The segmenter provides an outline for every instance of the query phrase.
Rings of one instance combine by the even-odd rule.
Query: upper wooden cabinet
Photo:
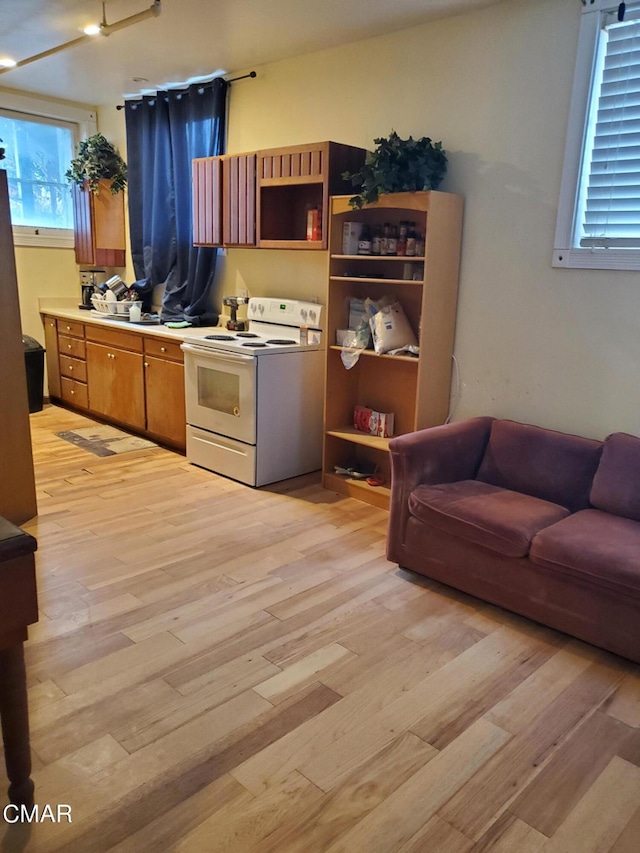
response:
[[[125,229],[124,194],[121,192],[116,195],[110,194],[110,180],[100,180],[100,193],[96,195],[73,184],[75,253],[76,262],[81,265],[121,267],[126,265],[125,250]]]
[[[366,156],[366,150],[332,142],[324,142],[314,144],[259,151],[257,167],[258,210],[257,215],[257,243],[260,248],[326,249],[329,196],[348,192],[348,184],[341,178],[344,171],[358,171]],[[318,233],[308,235],[308,214],[314,210],[318,212]]]
[[[363,149],[331,142],[264,150],[250,153],[193,160],[193,215],[194,245],[256,247],[267,248],[327,249],[327,216],[329,195],[344,193],[348,188],[342,177],[343,171],[357,171],[364,161],[367,152]],[[307,235],[309,217],[315,217],[314,232]]]
[[[209,246],[229,246],[252,247],[256,245],[256,153],[203,158],[192,160],[192,171],[193,239],[194,245]]]
[[[193,238],[194,245],[205,246],[222,246],[222,157],[195,158],[192,162],[192,216]]]

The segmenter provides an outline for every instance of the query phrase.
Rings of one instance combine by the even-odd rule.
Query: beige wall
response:
[[[44,343],[43,331],[38,310],[38,299],[50,296],[79,298],[79,276],[73,249],[51,249],[32,247],[15,247],[15,255],[20,304],[20,309],[23,333],[36,338],[40,343]]]
[[[640,273],[552,270],[550,262],[580,13],[578,0],[512,0],[483,10],[382,37],[258,68],[258,79],[233,84],[230,99],[229,151],[330,138],[371,148],[373,138],[394,129],[402,136],[423,134],[442,141],[451,159],[443,189],[461,193],[466,201],[456,354],[460,369],[462,395],[454,417],[493,414],[598,437],[616,429],[640,433]],[[240,277],[252,292],[263,286],[298,291],[297,270],[281,251],[263,265],[261,253],[229,252],[223,287],[232,291]],[[321,265],[314,258],[302,292],[325,292]]]
[[[614,429],[640,433],[640,273],[552,270],[550,263],[564,142],[580,13],[578,0],[510,0],[487,9],[362,42],[256,68],[259,77],[233,84],[230,94],[228,148],[230,152],[329,139],[372,148],[372,139],[394,129],[401,135],[428,136],[443,142],[451,161],[443,189],[462,193],[466,202],[456,355],[460,366],[462,394],[454,417],[494,414],[599,437]],[[217,295],[247,287],[250,293],[325,297],[325,253],[230,250],[221,264]],[[98,116],[101,130],[124,146],[124,114],[111,108]]]

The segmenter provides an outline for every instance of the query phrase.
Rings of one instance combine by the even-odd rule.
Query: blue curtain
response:
[[[148,294],[156,284],[166,284],[161,316],[163,322],[185,319],[195,325],[215,325],[219,318],[209,305],[209,295],[215,272],[217,249],[192,246],[191,159],[222,154],[225,136],[227,82],[220,77],[210,83],[193,85],[183,90],[158,91],[156,95],[125,103],[128,171],[128,192],[132,261],[141,292]]]

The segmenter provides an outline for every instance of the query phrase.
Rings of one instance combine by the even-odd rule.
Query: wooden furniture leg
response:
[[[7,774],[10,781],[8,792],[10,800],[13,804],[33,806],[34,784],[30,777],[31,771],[31,761],[25,665],[22,642],[0,651],[0,716]]]

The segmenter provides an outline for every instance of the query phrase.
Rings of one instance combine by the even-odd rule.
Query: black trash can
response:
[[[28,395],[29,409],[29,414],[43,410],[44,355],[45,351],[39,342],[28,335],[23,335],[22,340],[24,348]]]

